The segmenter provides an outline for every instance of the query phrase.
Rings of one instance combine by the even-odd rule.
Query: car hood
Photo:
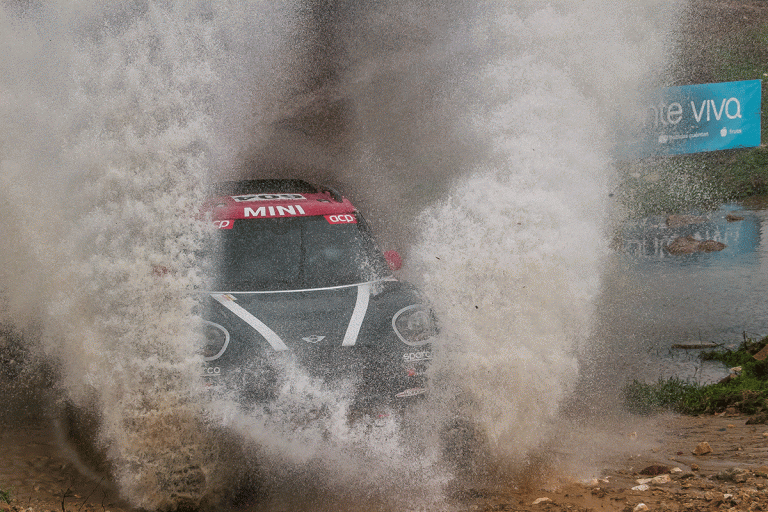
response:
[[[355,346],[369,309],[374,282],[333,288],[286,292],[260,293],[212,293],[211,298],[221,309],[229,324],[236,324],[239,330],[250,330],[261,337],[276,351],[295,349],[297,344],[331,344],[335,346]]]

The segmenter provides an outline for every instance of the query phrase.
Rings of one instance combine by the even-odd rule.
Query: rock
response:
[[[720,251],[727,247],[724,243],[713,240],[707,240],[701,241],[696,239],[691,235],[677,238],[667,245],[666,249],[669,253],[674,255],[689,254],[696,252],[711,252]]]
[[[685,226],[693,224],[699,224],[703,223],[707,221],[707,217],[688,215],[683,215],[674,214],[666,216],[666,223],[668,228],[676,228]]]
[[[631,490],[636,491],[646,491],[650,489],[650,486],[647,484],[641,484],[631,488]]]
[[[652,465],[647,467],[640,471],[640,475],[655,476],[664,474],[670,472],[670,467],[663,465]]]
[[[712,491],[708,491],[704,493],[704,500],[712,502],[719,503],[723,501],[723,494],[719,492]]]
[[[699,471],[700,469],[700,468],[697,463],[692,463],[690,466],[691,471]]]
[[[759,361],[765,360],[768,356],[768,345],[764,347],[753,356],[755,360],[761,360]]]
[[[698,455],[704,455],[712,452],[712,450],[708,442],[704,441],[704,442],[699,443],[693,451],[693,454]]]
[[[669,474],[663,474],[665,475],[660,475],[653,478],[652,477],[651,483],[658,485],[669,483],[671,480],[671,478]]]
[[[706,342],[702,343],[687,343],[673,344],[670,348],[679,349],[714,349],[719,347],[720,345],[716,343],[712,342]]]
[[[744,483],[749,477],[749,473],[747,470],[740,468],[730,468],[720,472],[713,476],[713,478],[722,481],[728,481],[738,483]]]
[[[706,240],[699,243],[699,247],[698,250],[702,252],[714,252],[721,251],[727,247],[724,243],[718,241],[712,240]]]
[[[687,254],[691,254],[698,251],[700,242],[690,235],[677,238],[665,247],[670,254],[676,255]]]
[[[649,510],[648,506],[643,503],[640,503],[633,508],[633,512],[645,512]]]
[[[744,220],[744,217],[742,216],[735,215],[731,213],[727,213],[726,218],[727,222],[735,222]]]
[[[536,505],[547,502],[551,502],[551,499],[547,497],[543,497],[535,500],[532,504],[532,505]]]
[[[762,412],[753,416],[746,421],[746,425],[763,424],[768,423],[768,413]]]

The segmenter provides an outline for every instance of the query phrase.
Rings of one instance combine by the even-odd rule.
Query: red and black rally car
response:
[[[353,407],[363,411],[404,404],[425,392],[425,370],[432,357],[431,343],[436,333],[435,316],[414,287],[392,276],[400,265],[400,256],[394,251],[382,254],[362,216],[347,198],[330,188],[319,187],[300,180],[249,180],[221,183],[203,209],[209,213],[216,227],[214,284],[205,309],[204,376],[210,386],[236,393],[241,401],[252,404],[269,403],[286,380],[291,378],[286,368],[298,369],[332,387],[343,382],[354,382]]]

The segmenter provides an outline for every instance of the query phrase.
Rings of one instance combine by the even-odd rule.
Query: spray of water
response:
[[[93,436],[106,452],[119,488],[138,506],[150,509],[200,501],[212,460],[199,428],[199,362],[196,356],[195,290],[205,285],[194,257],[206,229],[196,218],[217,139],[211,131],[225,92],[236,88],[222,78],[219,64],[242,55],[246,47],[236,32],[279,26],[281,13],[253,6],[234,7],[226,3],[189,6],[150,2],[128,2],[106,5],[96,2],[64,2],[44,5],[7,3],[0,12],[3,45],[1,91],[3,125],[0,154],[2,164],[4,231],[2,254],[7,323],[39,326],[35,349],[55,364],[66,400],[96,416],[102,429]],[[231,32],[218,33],[222,24]]]
[[[446,342],[435,372],[444,389],[435,390],[436,402],[448,416],[466,416],[477,427],[495,461],[517,474],[552,452],[553,439],[566,430],[559,413],[579,378],[579,359],[591,356],[588,348],[608,243],[614,168],[613,149],[628,126],[643,89],[657,85],[669,54],[671,33],[681,5],[642,2],[616,6],[598,0],[575,3],[517,2],[513,5],[450,3],[456,17],[438,15],[410,4],[368,18],[367,45],[354,45],[360,52],[375,48],[387,57],[359,61],[351,74],[358,113],[360,163],[364,179],[395,185],[375,188],[378,198],[370,198],[375,212],[381,212],[385,229],[402,224],[417,227],[408,238],[409,277],[421,285],[437,308]],[[393,23],[406,29],[390,32]]]
[[[313,490],[295,505],[347,495],[352,510],[362,497],[393,505],[435,506],[451,473],[441,462],[438,438],[425,433],[459,415],[472,423],[494,457],[513,467],[550,442],[560,407],[577,379],[579,350],[590,331],[594,296],[598,292],[611,171],[610,150],[625,106],[662,61],[672,6],[649,0],[624,6],[599,0],[565,3],[400,2],[329,6],[323,3],[183,3],[136,1],[107,5],[84,1],[48,5],[6,2],[0,10],[0,70],[0,162],[2,166],[2,285],[5,322],[40,331],[35,348],[57,366],[58,386],[69,401],[92,411],[102,421],[98,441],[106,448],[118,486],[135,505],[149,509],[200,503],[226,485],[231,451],[209,425],[226,428],[237,441],[227,445],[239,457],[260,462],[252,477],[262,485],[289,490],[275,504],[304,484]],[[344,390],[331,390],[294,371],[270,414],[237,408],[225,397],[203,403],[195,354],[197,294],[206,284],[193,258],[207,229],[193,216],[208,180],[254,174],[252,163],[289,163],[309,179],[342,183],[369,213],[387,242],[408,253],[408,276],[423,287],[441,317],[444,342],[434,371],[436,388],[420,419],[424,424],[418,449],[394,422],[347,424]],[[294,418],[323,410],[322,418],[297,429]],[[259,176],[282,172],[267,165]]]

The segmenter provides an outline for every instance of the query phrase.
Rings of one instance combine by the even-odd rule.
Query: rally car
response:
[[[426,392],[426,368],[432,358],[432,343],[437,331],[435,316],[413,285],[398,280],[392,273],[400,267],[400,256],[394,251],[382,254],[359,210],[336,190],[297,180],[251,180],[221,183],[203,209],[215,226],[213,290],[206,294],[203,378],[211,388],[234,392],[243,403],[256,404],[269,403],[296,372],[316,378],[329,387],[353,386],[352,407],[361,410],[398,406],[417,399]]]

